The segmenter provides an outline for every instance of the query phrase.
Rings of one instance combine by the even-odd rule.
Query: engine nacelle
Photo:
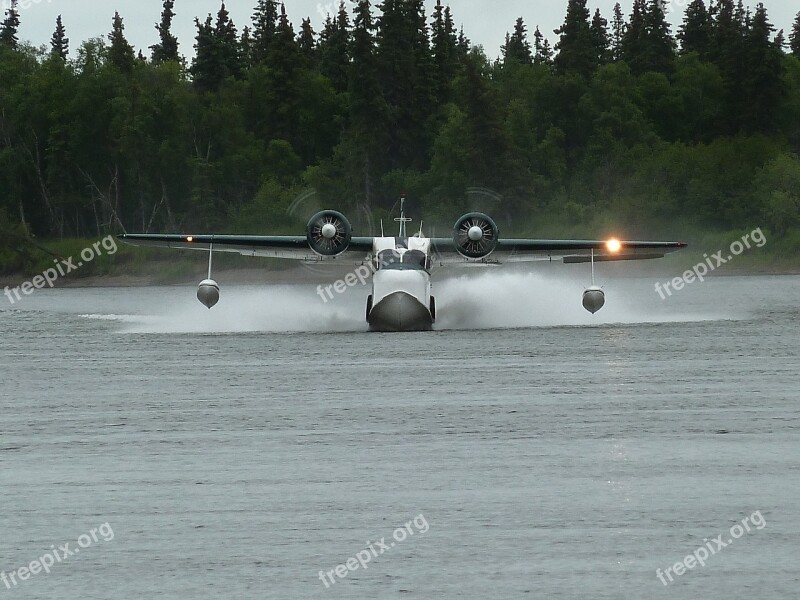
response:
[[[218,284],[214,280],[206,279],[199,284],[197,292],[197,297],[200,302],[209,309],[210,309],[218,303],[220,296],[220,292]]]
[[[474,211],[463,216],[455,223],[453,236],[455,244],[459,253],[466,258],[477,259],[488,257],[496,248],[499,240],[499,231],[497,225],[488,215]]]
[[[352,228],[345,216],[338,212],[330,210],[326,210],[318,213],[312,217],[307,226],[307,239],[309,247],[317,254],[327,257],[336,256],[346,251],[349,246],[352,235]]]

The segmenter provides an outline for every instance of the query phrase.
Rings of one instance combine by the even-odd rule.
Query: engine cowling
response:
[[[349,246],[352,235],[351,225],[344,215],[336,211],[328,210],[315,214],[310,220],[307,226],[307,239],[309,247],[317,254],[328,257],[338,255],[346,251]]]
[[[462,216],[456,223],[454,227],[454,242],[459,253],[466,258],[477,259],[488,257],[496,248],[499,240],[499,231],[495,222],[487,214],[475,212]]]

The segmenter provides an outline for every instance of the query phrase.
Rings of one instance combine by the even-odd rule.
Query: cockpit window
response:
[[[383,250],[378,253],[378,270],[385,269],[407,269],[426,270],[430,268],[430,259],[426,256],[424,252],[417,250],[411,250],[402,254],[395,250]]]
[[[401,261],[405,264],[413,265],[420,268],[424,269],[428,269],[428,262],[427,257],[424,252],[417,250],[410,250],[404,254]]]
[[[383,250],[378,253],[378,268],[380,269],[389,267],[392,265],[399,265],[401,262],[401,257],[400,253],[395,250]]]

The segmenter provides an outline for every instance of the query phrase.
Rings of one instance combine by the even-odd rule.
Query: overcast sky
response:
[[[49,42],[55,27],[56,15],[62,14],[73,53],[80,43],[91,37],[104,36],[109,32],[115,9],[123,16],[129,43],[149,56],[148,47],[159,40],[154,25],[160,18],[163,0],[19,0],[21,23],[20,38],[39,45]],[[537,24],[552,43],[557,39],[552,31],[561,25],[566,12],[567,0],[497,0],[489,2],[480,0],[452,0],[450,4],[457,24],[463,24],[467,35],[474,43],[483,45],[490,57],[497,57],[507,31],[511,30],[517,18],[523,16],[532,34]],[[194,17],[203,19],[207,13],[216,14],[220,4],[219,0],[176,0],[173,31],[179,40],[181,54],[192,56],[195,32]],[[325,13],[336,10],[339,0],[286,0],[287,12],[297,31],[302,18],[311,17],[316,30],[320,31]],[[765,0],[771,19],[776,28],[790,30],[796,12],[800,7],[796,2],[787,0]],[[229,0],[226,4],[239,31],[250,22],[256,0]],[[674,25],[673,32],[681,21],[684,10],[691,0],[673,0],[670,18]],[[597,7],[610,20],[615,0],[588,0],[593,13]],[[425,0],[429,17],[437,0]],[[630,10],[631,0],[623,0],[622,5],[627,17]],[[0,0],[3,12],[11,0]],[[351,8],[355,2],[347,0]]]

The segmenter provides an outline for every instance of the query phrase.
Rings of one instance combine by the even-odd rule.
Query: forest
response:
[[[741,0],[691,1],[676,32],[668,24],[664,0],[638,0],[607,15],[588,9],[586,0],[568,0],[563,26],[551,33],[522,18],[511,24],[497,59],[472,43],[450,7],[440,3],[426,16],[423,0],[343,1],[317,33],[308,19],[293,20],[276,0],[257,0],[251,23],[234,24],[223,3],[217,14],[197,17],[195,40],[177,40],[170,29],[177,10],[192,10],[167,0],[153,20],[161,41],[148,49],[134,49],[125,36],[124,14],[109,15],[110,32],[71,48],[68,25],[58,17],[51,40],[24,41],[18,36],[22,15],[13,0],[0,25],[0,270],[21,270],[31,261],[25,240],[93,239],[120,232],[193,232],[300,233],[313,205],[345,211],[365,236],[379,219],[387,219],[401,193],[409,197],[409,209],[443,235],[461,213],[477,208],[493,214],[504,232],[545,237],[608,232],[686,237],[696,231],[749,231],[759,226],[800,255],[800,13],[788,32],[776,30],[763,3],[747,8]]]

